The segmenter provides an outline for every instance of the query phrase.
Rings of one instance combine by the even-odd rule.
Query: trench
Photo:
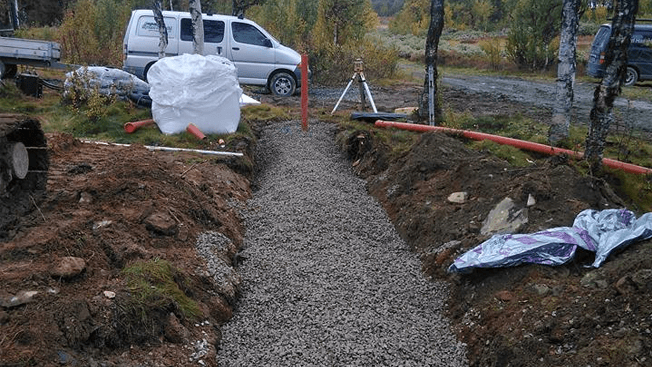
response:
[[[336,125],[311,121],[309,132],[301,132],[299,122],[292,121],[264,127],[257,148],[256,159],[263,167],[257,178],[256,189],[243,214],[247,230],[238,271],[242,277],[242,287],[232,320],[225,324],[217,358],[219,366],[466,366],[465,345],[457,341],[443,312],[448,293],[446,283],[426,279],[421,272],[419,259],[399,236],[379,203],[367,194],[364,181],[354,175],[347,160],[334,144]]]

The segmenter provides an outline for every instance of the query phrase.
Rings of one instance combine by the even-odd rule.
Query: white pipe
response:
[[[244,153],[236,152],[227,152],[219,151],[205,150],[182,148],[169,147],[153,146],[147,146],[143,146],[151,151],[174,151],[191,152],[203,154],[214,155],[233,156],[242,157]],[[82,140],[83,143],[90,143],[102,145],[111,145],[129,147],[131,146],[131,144],[111,143],[98,141],[86,140]]]

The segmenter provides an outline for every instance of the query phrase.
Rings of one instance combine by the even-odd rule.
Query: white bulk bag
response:
[[[238,82],[236,69],[233,63],[227,59],[216,55],[203,56],[194,54],[184,54],[180,56],[162,58],[149,69],[147,76],[150,87],[149,94],[152,100],[152,115],[160,130],[167,135],[185,131],[188,124],[192,123],[200,129],[204,134],[227,133],[232,133],[236,131],[240,117],[240,109],[239,102],[242,91]]]

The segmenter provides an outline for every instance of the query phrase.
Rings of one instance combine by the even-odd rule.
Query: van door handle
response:
[[[233,47],[232,50],[236,50],[237,51],[241,49],[238,47]]]
[[[221,55],[222,51],[222,47],[220,46],[218,46],[217,49],[217,54],[220,55]]]

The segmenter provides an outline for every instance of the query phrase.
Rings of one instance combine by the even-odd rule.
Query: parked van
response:
[[[652,25],[645,25],[635,24],[635,26],[628,52],[628,59],[626,77],[624,83],[627,86],[634,85],[637,81],[652,80]],[[605,55],[611,32],[611,24],[603,24],[596,34],[590,52],[587,70],[587,74],[593,77],[599,78],[603,75],[605,67],[604,62]]]
[[[238,72],[239,83],[244,84],[265,86],[274,94],[284,96],[293,95],[301,80],[300,68],[301,56],[295,51],[283,45],[261,27],[253,21],[232,16],[204,14],[202,16],[204,31],[204,55],[213,54],[220,55],[234,62]],[[123,69],[145,80],[149,69],[158,59],[160,34],[152,10],[133,10],[123,41],[124,63]],[[191,18],[189,12],[162,11],[168,35],[167,57],[193,52],[193,35]]]

